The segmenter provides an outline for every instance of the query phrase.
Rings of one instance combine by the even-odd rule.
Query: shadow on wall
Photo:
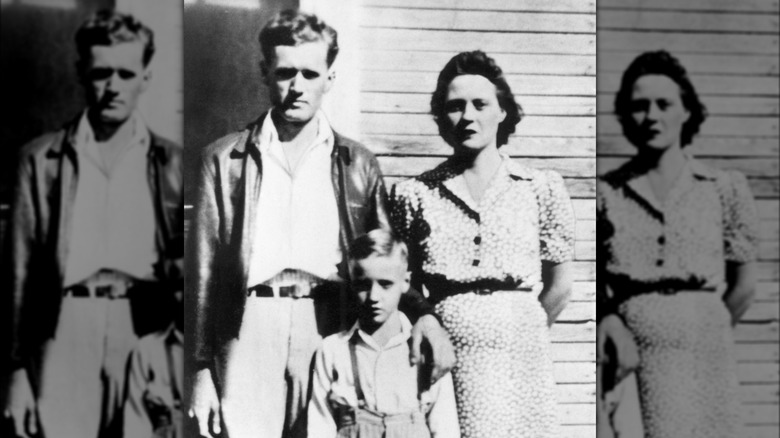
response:
[[[259,63],[261,59],[260,48],[257,37],[262,26],[275,14],[284,9],[298,7],[298,0],[278,0],[256,1],[257,7],[216,6],[217,1],[201,1],[185,4],[184,15],[184,111],[185,181],[195,181],[200,149],[222,136],[242,128],[262,114],[270,106],[267,93],[261,82]],[[191,199],[194,184],[186,184],[185,200]],[[242,0],[241,5],[249,4]]]
[[[77,57],[73,38],[76,30],[87,15],[100,8],[112,7],[114,0],[82,0],[67,2],[49,2],[58,6],[43,6],[48,2],[23,0],[3,1],[0,22],[0,88],[2,115],[0,131],[0,204],[7,204],[17,150],[28,141],[48,131],[55,130],[77,115],[84,105],[84,98],[77,80],[75,65]]]

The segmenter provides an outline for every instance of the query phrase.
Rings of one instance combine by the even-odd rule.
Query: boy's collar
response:
[[[379,346],[370,334],[367,333],[360,328],[360,320],[356,321],[347,333],[347,337],[351,339],[354,338],[360,339],[366,345],[375,350],[387,349],[405,343],[410,339],[411,335],[412,324],[406,316],[402,312],[398,311],[397,314],[401,324],[401,332],[393,336],[384,347]]]

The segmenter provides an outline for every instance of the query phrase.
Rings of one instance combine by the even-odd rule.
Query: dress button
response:
[[[656,262],[656,266],[660,266],[659,267],[663,265],[663,261],[662,259],[658,259]]]
[[[479,259],[474,259],[472,263],[472,266],[478,266],[480,261]]]
[[[659,236],[657,240],[659,244],[663,245],[665,242],[665,237],[663,236]]]
[[[481,242],[481,236],[476,236],[473,241],[474,241],[475,244],[479,245]]]

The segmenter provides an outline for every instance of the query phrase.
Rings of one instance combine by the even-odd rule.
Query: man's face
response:
[[[314,116],[321,106],[323,97],[331,88],[335,75],[332,69],[327,66],[327,44],[323,42],[311,42],[293,46],[275,46],[275,57],[270,64],[264,64],[264,80],[270,91],[272,103],[276,112],[285,121],[298,124],[310,121]]]
[[[408,290],[410,278],[398,254],[387,256],[373,255],[365,259],[356,261],[353,270],[352,286],[356,293],[360,304],[359,316],[364,328],[377,327],[383,324],[397,311],[401,296]]]
[[[136,108],[141,94],[147,89],[150,77],[150,71],[143,65],[143,58],[144,46],[143,42],[138,41],[106,46],[100,45],[91,47],[91,57],[85,60],[80,70],[81,79],[86,91],[88,105],[93,114],[97,116],[100,121],[111,124],[121,123],[127,120]]]

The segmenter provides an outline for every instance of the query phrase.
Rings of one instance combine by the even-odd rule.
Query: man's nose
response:
[[[290,90],[295,92],[299,92],[301,91],[303,86],[304,80],[302,73],[303,72],[297,72],[295,76],[291,79],[290,84]]]
[[[118,89],[118,86],[121,80],[119,76],[118,72],[113,72],[108,78],[106,82],[106,90],[114,92]]]

